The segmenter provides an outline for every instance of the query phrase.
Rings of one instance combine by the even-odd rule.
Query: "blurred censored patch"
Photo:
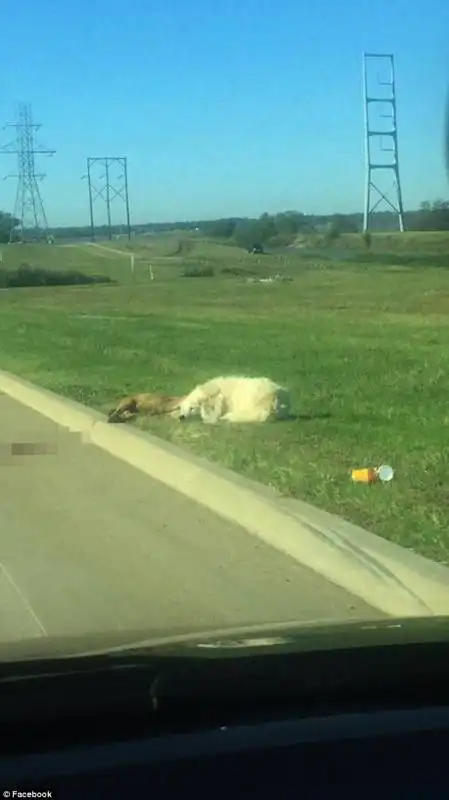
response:
[[[10,442],[0,442],[0,466],[6,466],[14,464],[18,459],[22,462],[24,458],[38,456],[57,455],[58,451],[57,445],[53,442],[23,442],[14,441]]]

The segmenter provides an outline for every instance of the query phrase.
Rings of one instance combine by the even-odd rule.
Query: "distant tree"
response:
[[[418,211],[413,212],[409,212],[408,217],[410,221],[410,229],[425,231],[449,230],[449,201],[438,199],[432,202],[427,201],[422,202]]]
[[[260,242],[262,244],[266,244],[277,235],[277,229],[275,223],[275,218],[271,215],[265,212],[260,217],[258,221],[259,225],[259,235],[256,241]]]
[[[274,218],[274,223],[278,237],[288,243],[293,242],[299,230],[299,223],[298,214],[294,212],[281,212],[283,213],[276,214]]]
[[[205,235],[218,238],[230,238],[233,236],[238,220],[234,218],[225,218],[221,219],[215,220],[202,223],[201,227]]]
[[[362,239],[367,250],[371,250],[372,241],[372,237],[370,231],[364,231],[362,234]]]
[[[354,215],[347,215],[339,213],[336,213],[331,216],[330,221],[333,227],[334,231],[338,232],[338,235],[345,233],[356,233],[358,230],[358,226],[356,220],[354,219]]]
[[[7,212],[0,212],[0,243],[5,243],[10,242],[11,234],[14,230],[20,223],[20,221]]]
[[[435,212],[437,212],[441,210],[448,210],[449,208],[449,201],[438,199],[432,203],[431,210]]]
[[[327,244],[330,244],[334,242],[339,238],[341,233],[338,221],[334,220],[330,220],[325,226],[324,233],[324,239]]]
[[[248,249],[253,246],[254,242],[261,241],[259,221],[254,219],[249,219],[245,220],[242,220],[236,224],[234,235],[234,240],[238,246]]]

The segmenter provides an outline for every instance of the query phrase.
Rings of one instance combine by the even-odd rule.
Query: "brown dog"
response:
[[[179,409],[181,403],[184,398],[151,393],[142,393],[123,398],[114,409],[109,412],[108,419],[108,423],[119,423],[124,422],[138,415],[144,414],[151,416],[171,414],[175,412]]]

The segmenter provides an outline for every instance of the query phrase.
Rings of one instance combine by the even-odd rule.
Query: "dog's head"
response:
[[[194,417],[199,417],[201,413],[201,407],[205,399],[202,387],[198,387],[184,398],[180,404],[179,409],[178,416],[180,420],[185,420]]]
[[[108,423],[122,423],[127,421],[137,414],[137,403],[135,398],[125,398],[125,400],[120,402],[118,406],[110,411],[108,415]]]

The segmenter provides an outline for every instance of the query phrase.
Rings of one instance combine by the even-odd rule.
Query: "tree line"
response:
[[[361,233],[363,226],[363,217],[362,213],[321,215],[307,214],[293,210],[275,214],[264,213],[258,218],[233,217],[211,220],[201,220],[175,221],[163,223],[150,223],[132,226],[132,234],[164,233],[176,230],[197,231],[202,235],[234,243],[246,248],[256,243],[274,246],[287,246],[301,235],[318,234],[330,239],[335,238],[344,233]],[[404,212],[405,230],[426,231],[449,230],[449,201],[438,200],[433,202],[423,202],[418,210]],[[375,212],[371,217],[371,231],[376,232],[397,230],[397,216],[389,211]],[[55,229],[50,232],[59,238],[90,238],[90,229],[86,226]],[[97,238],[121,236],[127,234],[124,226],[116,225],[109,230],[106,226],[97,227],[96,232]]]
[[[259,218],[234,217],[212,220],[175,221],[162,223],[150,223],[132,226],[132,234],[162,233],[175,230],[198,231],[203,235],[238,244],[243,247],[250,247],[256,243],[274,246],[287,246],[302,235],[317,234],[331,240],[345,233],[361,233],[363,224],[363,215],[359,213],[348,214],[314,215],[292,210],[274,214],[263,213]],[[405,212],[404,217],[405,229],[411,231],[430,231],[449,230],[449,201],[437,200],[422,202],[419,209]],[[48,234],[58,239],[89,239],[91,234],[90,226],[69,226],[49,229]],[[397,230],[397,216],[388,210],[371,215],[371,231],[376,232]],[[15,238],[19,221],[6,212],[0,212],[0,242],[6,242]],[[98,226],[96,232],[97,238],[108,238],[126,235],[126,228],[122,225],[115,225],[110,229],[106,226]]]
[[[361,233],[363,229],[363,215],[359,213],[348,214],[314,215],[293,211],[289,211],[272,215],[266,213],[255,219],[224,219],[201,223],[201,229],[206,235],[222,239],[230,239],[241,246],[248,247],[255,243],[274,246],[286,246],[302,235],[318,234],[324,239],[330,241],[345,233]],[[434,231],[449,230],[449,201],[438,200],[433,202],[423,202],[418,210],[404,212],[404,228],[409,231]],[[387,211],[371,214],[370,227],[372,232],[386,232],[398,230],[397,214]]]

